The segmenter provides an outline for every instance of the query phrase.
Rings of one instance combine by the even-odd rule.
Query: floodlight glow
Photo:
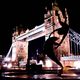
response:
[[[37,62],[37,65],[42,65],[43,68],[44,66],[43,61],[41,59],[38,64]]]
[[[12,66],[12,64],[10,62],[7,67],[7,68],[11,68]]]
[[[3,67],[7,67],[7,64],[4,64]]]
[[[75,61],[74,63],[74,67],[77,69],[80,69],[80,61]]]
[[[3,59],[5,60],[3,61],[8,61],[8,62],[12,59],[8,57]]]
[[[48,67],[52,67],[52,63],[51,60],[47,59],[46,62],[45,66]]]

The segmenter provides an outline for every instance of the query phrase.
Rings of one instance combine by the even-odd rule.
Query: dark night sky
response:
[[[17,26],[15,25],[23,24],[23,27],[26,26],[30,29],[34,27],[35,25],[39,25],[43,23],[43,16],[45,5],[48,5],[49,6],[53,0],[30,0],[32,1],[28,0],[26,1],[28,2],[16,2],[2,3],[0,14],[0,20],[1,24],[0,31],[0,54],[6,54],[8,51],[11,44],[11,35],[13,27]],[[70,19],[71,28],[72,28],[79,33],[80,33],[80,14],[79,16],[80,12],[79,5],[79,0],[55,0],[57,1],[61,4],[60,5],[68,8]]]

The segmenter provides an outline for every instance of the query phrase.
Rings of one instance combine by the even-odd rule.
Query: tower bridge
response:
[[[27,42],[28,40],[28,42],[37,38],[39,38],[46,35],[51,33],[53,30],[52,31],[52,26],[49,27],[45,29],[45,24],[41,24],[43,25],[38,26],[35,28],[31,30],[27,33],[26,32],[22,34],[17,37],[16,36],[16,40],[15,42],[13,42],[8,53],[7,52],[6,58],[8,58],[11,53],[11,52],[14,47],[14,45],[16,42],[17,41],[22,41],[23,41],[25,37]],[[75,60],[73,61],[78,60],[80,60],[80,35],[70,28],[69,29],[69,33],[68,31],[69,36],[70,48],[70,55],[60,57],[62,58],[60,59],[66,61],[69,60]],[[74,46],[74,43],[75,44],[77,48],[71,47]],[[74,55],[73,53],[74,51]],[[48,33],[48,31],[49,31],[49,32]],[[72,44],[72,42],[73,42],[73,43]],[[13,54],[13,53],[12,52],[12,54]]]
[[[8,59],[10,56],[10,54],[12,54],[11,59],[12,60],[14,61],[18,59],[17,58],[20,56],[21,59],[21,55],[23,57],[24,61],[28,62],[27,61],[29,52],[28,54],[28,46],[30,41],[37,39],[44,36],[45,38],[45,42],[49,37],[49,36],[53,31],[57,29],[62,28],[62,26],[59,21],[58,17],[60,17],[62,22],[64,23],[65,19],[66,18],[64,18],[62,13],[58,7],[54,7],[53,9],[53,13],[50,14],[48,11],[48,18],[44,18],[44,23],[38,26],[34,26],[36,27],[26,32],[15,37],[15,40],[13,37],[12,42],[12,43],[10,48],[4,60]],[[79,34],[70,28],[69,29],[69,30],[66,36],[60,46],[55,50],[53,51],[58,55],[57,58],[59,55],[59,60],[60,58],[62,62],[63,61],[62,63],[65,67],[64,61],[67,61],[67,59],[70,63],[70,60],[73,61],[71,60],[75,61],[80,60],[80,34]],[[67,11],[65,8],[65,14],[67,19],[66,20],[66,24],[69,25],[68,14],[67,15]],[[61,39],[62,39],[62,35],[58,35],[58,33],[55,33],[51,35],[51,37],[56,36],[57,36]],[[59,10],[59,16],[56,16],[55,13],[57,11]],[[26,49],[22,49],[21,45],[25,48]],[[46,14],[45,15],[46,17]]]

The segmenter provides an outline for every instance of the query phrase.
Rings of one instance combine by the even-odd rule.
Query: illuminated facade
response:
[[[17,66],[20,61],[27,63],[28,55],[28,42],[27,42],[25,38],[25,40],[17,41],[16,38],[19,34],[18,35],[19,31],[17,30],[13,33],[12,42],[13,43],[12,50],[12,62],[16,63],[14,62],[16,62]],[[23,30],[19,33],[22,34],[24,33]],[[28,30],[25,31],[28,32]],[[14,36],[14,34],[15,34],[15,35]]]
[[[59,21],[59,16],[61,18],[61,20],[65,25],[64,21],[65,19],[60,9],[59,8],[57,3],[54,3],[54,5],[52,5],[52,10],[50,11],[49,9],[48,11],[46,7],[47,12],[48,13],[44,14],[44,18],[45,26],[46,28],[50,26],[52,26],[52,29],[53,31],[60,28],[61,28],[66,26],[62,26]],[[62,56],[67,56],[65,55],[69,56],[70,54],[70,47],[69,38],[69,34],[68,32],[65,38],[61,44],[57,49],[53,49],[58,57],[58,58]],[[57,42],[59,43],[62,39],[63,35],[58,34],[57,30],[56,32],[55,32],[50,36],[57,37],[59,38]],[[68,17],[67,8],[65,12],[67,17],[66,23],[68,26],[69,22]],[[46,39],[50,37],[49,36],[50,34],[46,35],[45,34]],[[57,13],[57,11],[59,15],[58,17]],[[48,31],[49,31],[49,30],[48,29]]]
[[[49,37],[50,33],[59,28],[65,27],[66,26],[62,26],[60,23],[58,18],[60,18],[63,24],[65,21],[65,19],[62,13],[62,12],[57,5],[53,6],[52,4],[52,10],[50,11],[48,11],[48,9],[46,14],[44,14],[44,23],[38,26],[34,26],[36,27],[34,28],[33,29],[26,32],[21,32],[23,33],[18,35],[18,34],[17,30],[16,33],[13,33],[12,41],[12,45],[6,57],[9,57],[9,55],[11,51],[12,48],[12,61],[14,61],[18,63],[19,60],[24,61],[27,63],[28,56],[29,52],[28,54],[28,49],[29,41],[31,41],[41,37],[45,36],[45,42]],[[72,52],[71,45],[70,40],[71,40],[75,42],[76,42],[76,40],[74,41],[71,37],[72,35],[68,32],[66,36],[60,46],[56,49],[53,48],[53,49],[56,54],[56,55],[63,65],[64,66],[69,66],[75,64],[72,62],[76,61],[74,59],[70,57],[71,58],[66,58],[74,54]],[[59,38],[57,42],[59,43],[62,39],[63,36],[58,34],[57,30],[56,32],[55,32],[50,36],[52,37],[54,36]],[[65,14],[67,18],[66,20],[66,24],[69,25],[69,23],[67,9],[65,9]],[[80,43],[80,36],[77,36],[79,40],[78,43]],[[58,14],[60,15],[58,16],[55,14],[57,10]],[[78,58],[73,57],[76,59],[79,59],[80,57]],[[78,49],[80,49],[79,46]]]
[[[71,29],[69,27],[69,30],[65,38],[59,47],[56,49],[53,48],[54,52],[55,52],[57,57],[58,57],[59,61],[60,59],[63,66],[68,66],[75,67],[75,63],[78,61],[79,63],[80,59],[80,55],[79,57],[80,53],[80,49],[79,51],[80,47],[80,35]],[[65,19],[62,12],[60,10],[57,3],[53,3],[52,6],[52,10],[51,11],[46,9],[48,8],[47,7],[45,8],[47,12],[48,13],[44,14],[44,18],[45,26],[46,27],[52,26],[53,28],[52,27],[53,31],[59,28],[64,27],[66,26],[62,26],[59,22],[58,18],[60,17],[61,20],[64,24]],[[55,32],[51,35],[53,37],[54,36],[59,38],[60,39],[56,42],[60,42],[62,38],[62,35],[59,35],[57,31]],[[67,10],[65,7],[66,22],[67,25],[69,25],[69,20]],[[48,35],[45,35],[46,39],[48,39],[50,34],[46,34]],[[57,14],[59,14],[59,16],[56,15],[56,11],[59,12]]]

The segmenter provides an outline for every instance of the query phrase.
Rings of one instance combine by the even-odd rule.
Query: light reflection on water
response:
[[[35,79],[61,79],[61,77],[56,76],[58,75],[50,74],[42,74],[38,75],[17,75],[13,76],[15,75],[9,76],[11,75],[6,75],[3,77],[8,78],[19,78],[26,79],[24,78],[28,79],[26,78],[30,79],[28,78]]]
[[[61,77],[58,77],[57,74],[42,74],[40,75],[34,75],[33,78],[35,79],[39,79],[37,78],[42,79],[61,79]]]
[[[11,78],[15,80],[16,79],[80,79],[80,70],[73,70],[75,69],[70,70],[66,68],[65,70],[64,68],[63,75],[62,73],[60,77],[58,74],[54,74],[53,72],[49,74],[48,73],[42,74],[44,73],[36,74],[38,73],[34,74],[29,74],[25,72],[27,71],[25,71],[21,73],[19,72],[21,71],[17,72],[18,71],[14,72],[6,72],[2,73],[2,77],[4,78]],[[51,69],[51,71],[52,71],[52,70]],[[12,79],[10,79],[10,80],[11,80]]]
[[[8,78],[31,78],[31,76],[25,75],[15,75],[9,76],[11,75],[7,75],[3,77]]]
[[[67,75],[69,74],[66,75],[66,74],[63,76],[59,76],[56,74],[40,74],[30,75],[25,74],[21,75],[4,75],[3,77],[8,78],[12,78],[16,79],[14,78],[19,79],[17,78],[24,79],[80,79],[80,75],[71,74]]]

